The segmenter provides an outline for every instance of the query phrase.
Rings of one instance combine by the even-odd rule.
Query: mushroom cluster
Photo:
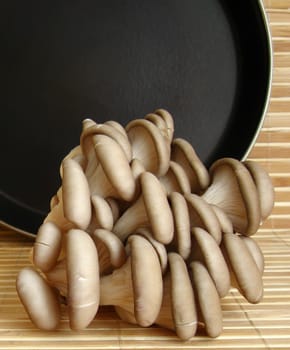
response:
[[[74,331],[86,328],[96,316],[101,306],[108,305],[113,306],[117,314],[122,320],[145,327],[155,324],[174,331],[181,340],[192,338],[200,328],[210,337],[216,337],[222,333],[222,318],[221,299],[226,296],[231,288],[236,288],[249,303],[258,303],[263,295],[263,276],[264,261],[261,249],[252,237],[271,212],[274,202],[274,192],[270,177],[260,165],[251,161],[241,161],[231,158],[223,158],[216,161],[208,168],[204,165],[189,142],[182,138],[174,138],[174,122],[170,113],[162,108],[141,118],[131,121],[125,127],[114,120],[99,124],[89,119],[84,120],[79,144],[62,160],[60,168],[61,186],[50,201],[50,211],[38,231],[32,253],[32,266],[26,267],[19,272],[16,283],[18,295],[33,323],[41,329],[52,330],[58,327],[61,317],[61,305],[67,308],[70,326]]]

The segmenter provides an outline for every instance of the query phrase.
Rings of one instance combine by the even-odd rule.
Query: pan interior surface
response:
[[[158,108],[168,109],[173,115],[175,123],[175,137],[182,137],[190,141],[201,159],[209,166],[215,159],[226,156],[241,159],[247,151],[261,122],[269,90],[270,64],[269,44],[266,25],[260,3],[256,1],[170,0],[93,0],[65,2],[11,0],[0,3],[1,83],[1,159],[2,163],[0,197],[0,220],[22,230],[35,233],[49,208],[49,201],[60,185],[59,166],[62,159],[79,141],[82,119],[89,117],[101,123],[107,120],[116,120],[124,125],[134,118],[142,117]]]

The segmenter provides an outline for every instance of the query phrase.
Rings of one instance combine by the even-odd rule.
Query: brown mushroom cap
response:
[[[191,187],[191,191],[194,193],[199,193],[207,188],[210,182],[210,179],[208,171],[196,153],[194,149],[190,143],[186,140],[182,138],[177,138],[172,141],[171,159],[181,165],[185,171],[189,180]]]
[[[130,251],[132,262],[131,266],[132,272],[132,277],[134,292],[134,315],[139,325],[146,327],[154,323],[157,317],[161,307],[163,291],[162,272],[156,251],[148,240],[138,235],[133,235],[128,238],[128,242],[130,245]]]
[[[264,270],[264,256],[262,251],[260,247],[255,240],[251,237],[243,236],[241,235],[240,237],[245,243],[247,247],[255,261],[258,268],[261,274],[263,274]]]
[[[172,116],[167,110],[163,109],[158,109],[153,113],[159,115],[165,122],[167,126],[167,133],[169,138],[169,142],[171,143],[173,138],[174,132],[174,121]]]
[[[170,243],[173,237],[174,227],[172,213],[166,195],[162,186],[156,176],[148,172],[143,172],[140,176],[141,194],[137,201],[123,213],[123,215],[118,219],[113,228],[113,232],[123,241],[132,233],[136,231],[140,227],[150,226],[154,238],[160,242],[166,244]]]
[[[101,276],[101,292],[100,305],[112,305],[120,307],[133,315],[139,325],[146,327],[155,322],[161,306],[163,290],[162,275],[159,259],[155,250],[148,240],[138,235],[131,235],[128,240],[130,254],[125,264],[119,268],[114,270],[111,275]]]
[[[86,176],[91,176],[96,167],[98,163],[95,152],[94,147],[94,143],[91,137],[85,137],[85,136],[87,132],[86,130],[92,127],[98,125],[94,121],[88,118],[82,121],[82,132],[80,138],[80,147],[84,156],[86,161],[85,164],[85,168],[84,166]]]
[[[98,255],[95,244],[90,236],[84,231],[76,229],[72,229],[67,232],[66,237],[66,252],[68,291],[68,302],[70,327],[77,330],[87,327],[94,318],[97,312],[99,305],[99,297],[100,293],[99,280],[99,276]]]
[[[94,174],[89,180],[90,189],[92,194],[98,194],[104,197],[115,197],[120,198],[126,201],[130,201],[134,196],[136,186],[129,163],[122,149],[118,144],[118,143],[111,138],[102,134],[94,136],[96,155],[99,161],[99,164]]]
[[[220,207],[228,215],[232,222],[235,231],[247,235],[255,234],[259,226],[261,217],[260,214],[260,208],[258,194],[255,184],[247,168],[238,160],[231,158],[222,158],[213,163],[213,164],[210,168],[210,172],[212,180],[211,184],[202,196],[207,201]]]
[[[157,176],[163,176],[167,171],[169,166],[170,154],[167,144],[159,129],[155,125],[149,121],[144,119],[135,119],[126,126],[126,130],[132,147],[133,157],[141,161],[147,171],[151,172]]]
[[[230,288],[230,274],[225,260],[219,246],[213,237],[204,230],[198,227],[194,227],[192,230],[193,241],[192,244],[192,253],[191,258],[195,260],[201,260],[201,261],[207,269],[214,283],[215,283],[216,289],[220,297],[226,296]]]
[[[185,194],[184,196],[187,202],[190,217],[190,221],[191,227],[200,227],[205,229],[208,233],[212,235],[218,244],[221,242],[221,227],[219,223],[218,219],[211,205],[205,201],[202,197],[192,193],[190,194]]]
[[[221,246],[223,250],[224,255],[228,263],[228,266],[230,270],[232,279],[232,285],[238,288],[241,294],[251,303],[258,303],[262,299],[263,295],[263,283],[261,274],[259,269],[255,261],[246,244],[240,236],[236,234],[224,234],[223,237]]]
[[[67,159],[63,161],[63,178],[62,182],[63,204],[63,209],[64,215],[67,219],[69,221],[74,224],[77,228],[86,229],[90,223],[91,217],[91,209],[90,192],[88,183],[85,175],[82,168],[75,160],[71,159]]]
[[[174,223],[174,235],[173,240],[167,248],[170,251],[175,251],[179,253],[183,258],[183,259],[187,259],[191,251],[191,232],[189,212],[188,210],[187,203],[183,195],[177,192],[172,192],[169,197],[170,202],[171,206]]]
[[[183,340],[186,340],[194,336],[197,328],[197,316],[195,303],[194,294],[190,278],[188,272],[187,267],[182,257],[176,253],[168,253],[169,267],[170,265],[171,289],[171,299],[172,315],[174,323],[174,326],[177,336]]]
[[[196,302],[200,313],[201,320],[204,324],[207,334],[211,337],[216,337],[220,335],[222,331],[222,311],[220,303],[220,299],[214,283],[209,274],[205,266],[201,262],[197,261],[193,261],[190,265],[192,274],[192,281],[195,294],[196,298]]]
[[[167,191],[167,195],[174,191],[175,192],[186,193],[190,193],[191,191],[190,183],[184,170],[181,165],[173,161],[170,161],[169,166],[167,173],[159,178],[160,182],[164,185],[165,189]]]
[[[99,260],[99,266],[100,274],[107,273],[107,270],[111,272],[112,268],[118,268],[122,266],[125,262],[127,258],[125,248],[123,244],[118,237],[109,230],[101,229],[97,229],[93,232],[92,236],[97,248]]]
[[[167,252],[164,244],[161,243],[155,239],[154,238],[151,231],[147,228],[143,227],[144,228],[138,228],[135,233],[135,234],[140,235],[147,239],[152,245],[156,251],[157,254],[159,259],[162,271],[164,274],[167,268],[168,257],[167,256]]]
[[[46,222],[41,225],[38,230],[35,241],[33,249],[33,262],[35,266],[44,272],[51,270],[56,264],[61,250],[62,240],[62,232],[56,224],[52,222]]]
[[[18,274],[16,282],[16,287],[18,295],[26,311],[34,325],[40,329],[47,330],[52,330],[56,329],[60,321],[60,306],[57,292],[47,284],[44,278],[33,269],[29,267],[25,267]]]
[[[112,230],[114,222],[113,214],[112,211],[111,207],[107,201],[102,197],[97,195],[93,195],[92,197],[91,195],[91,200],[94,211],[94,215],[95,223],[96,227],[101,228],[108,230]]]
[[[260,203],[261,213],[261,217],[263,221],[270,215],[273,208],[275,199],[274,188],[271,179],[269,175],[262,166],[258,163],[253,161],[248,160],[243,162],[245,166],[246,166],[250,173],[255,183],[258,192]]]
[[[109,123],[101,124],[97,124],[95,123],[84,129],[81,135],[80,142],[82,148],[85,148],[86,144],[88,138],[91,138],[91,142],[95,145],[95,136],[100,135],[104,135],[109,137],[116,141],[122,149],[127,158],[128,162],[130,162],[132,158],[132,151],[130,143],[127,136],[116,127],[116,123],[114,126]]]
[[[146,121],[147,120],[148,120],[154,124],[160,131],[163,137],[167,140],[168,144],[170,144],[169,136],[168,133],[168,129],[167,125],[165,121],[160,115],[154,113],[150,113],[145,116]]]

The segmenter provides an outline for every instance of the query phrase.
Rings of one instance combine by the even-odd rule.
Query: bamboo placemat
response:
[[[255,237],[262,248],[265,258],[264,289],[264,300],[256,305],[249,304],[233,289],[222,301],[224,328],[222,335],[214,340],[199,335],[187,342],[180,342],[172,332],[156,327],[143,329],[120,321],[110,308],[101,311],[88,329],[80,332],[74,332],[69,329],[65,309],[63,313],[63,319],[60,330],[55,332],[45,332],[37,330],[28,319],[15,291],[15,278],[20,268],[29,265],[29,251],[33,243],[31,239],[0,227],[0,349],[7,349],[203,349],[290,349],[290,0],[264,0],[271,27],[274,53],[274,68],[272,92],[268,112],[259,136],[248,158],[260,162],[270,174],[275,188],[276,202],[271,216],[263,225]]]

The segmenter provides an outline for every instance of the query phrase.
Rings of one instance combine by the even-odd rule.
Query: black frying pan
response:
[[[271,76],[271,47],[265,13],[259,0],[110,0],[36,1],[10,0],[0,2],[1,140],[0,220],[22,232],[35,234],[49,208],[49,200],[60,185],[59,172],[60,161],[79,141],[82,119],[89,117],[101,123],[109,119],[117,120],[124,125],[133,118],[140,117],[161,107],[169,110],[175,118],[176,136],[183,137],[190,141],[203,161],[209,166],[215,159],[226,156],[242,159],[246,156],[260,128],[268,101]]]

